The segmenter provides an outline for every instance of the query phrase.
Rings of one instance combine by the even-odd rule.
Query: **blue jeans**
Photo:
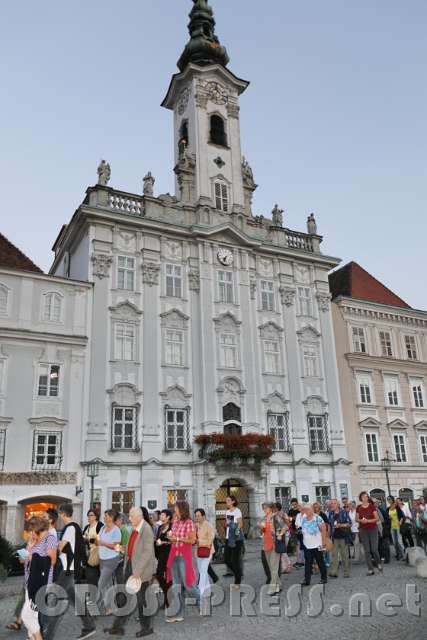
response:
[[[403,555],[403,551],[402,547],[400,543],[401,538],[399,529],[395,529],[391,529],[392,538],[396,553],[396,557],[402,556]]]
[[[178,611],[174,617],[183,617],[185,601],[184,592],[185,590],[185,596],[193,598],[196,600],[196,604],[198,605],[200,601],[200,593],[198,588],[194,586],[188,587],[186,585],[186,567],[184,559],[182,556],[177,556],[174,560],[171,568],[173,583],[173,587],[180,587],[180,590],[176,594],[179,603],[179,607]]]

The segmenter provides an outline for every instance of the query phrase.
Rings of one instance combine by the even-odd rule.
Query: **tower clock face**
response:
[[[225,248],[220,248],[218,251],[217,256],[220,263],[226,266],[231,266],[233,262],[233,254],[229,249]]]
[[[226,90],[217,82],[212,81],[207,83],[206,88],[209,99],[216,104],[220,105],[222,104],[226,104],[228,100],[228,96]]]

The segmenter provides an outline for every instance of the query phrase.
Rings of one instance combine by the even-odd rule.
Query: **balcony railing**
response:
[[[314,252],[313,238],[309,235],[304,233],[286,229],[286,241],[289,248],[297,249],[310,252]]]
[[[133,197],[129,197],[125,195],[109,194],[109,208],[113,209],[113,210],[137,216],[141,216],[143,209],[142,200],[137,199]]]
[[[212,433],[214,434],[200,435],[195,438],[195,443],[200,445],[199,458],[212,462],[224,462],[255,463],[260,463],[269,459],[274,453],[275,440],[272,436],[253,433],[243,435],[222,433]]]

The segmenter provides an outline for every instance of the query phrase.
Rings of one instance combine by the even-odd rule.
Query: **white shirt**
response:
[[[317,549],[323,547],[321,532],[318,525],[322,524],[324,522],[322,518],[315,514],[312,520],[308,521],[306,515],[302,516],[301,521],[301,526],[303,534],[303,538],[304,546],[308,549]],[[310,523],[312,527],[315,531],[315,534],[308,530]]]
[[[57,532],[56,528],[52,527],[50,527],[48,533],[48,535],[51,535],[55,537],[55,539],[58,539]]]
[[[236,508],[229,510],[226,511],[226,522],[228,517],[233,516],[234,518],[234,522],[237,523],[238,519],[242,519],[242,514],[240,509],[236,507]],[[227,525],[226,532],[226,539],[228,539],[229,529]]]
[[[303,516],[302,512],[298,513],[295,519],[295,528],[297,528],[297,529],[301,527],[301,523]]]
[[[403,511],[405,518],[411,519],[412,521],[412,514],[407,504],[405,503],[403,503],[401,507],[402,512]]]
[[[349,510],[349,512],[348,512],[352,523],[351,530],[352,533],[358,533],[359,531],[359,524],[360,523],[356,522],[356,514],[357,516],[356,510]]]
[[[71,524],[65,531],[62,537],[61,542],[69,542],[71,547],[72,552],[74,555],[75,545],[75,528]],[[64,570],[68,569],[67,568],[67,555],[64,553],[60,553],[60,559]],[[70,567],[70,571],[74,571],[74,560],[73,560]]]

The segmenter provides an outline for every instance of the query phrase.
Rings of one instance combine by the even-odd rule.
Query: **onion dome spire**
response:
[[[212,8],[207,4],[207,0],[193,0],[194,5],[189,15],[190,19],[188,27],[190,35],[190,39],[177,63],[180,71],[183,71],[189,63],[194,63],[200,65],[219,64],[225,67],[229,61],[229,57],[227,53],[226,48],[221,45],[218,38],[215,34],[215,21]]]

